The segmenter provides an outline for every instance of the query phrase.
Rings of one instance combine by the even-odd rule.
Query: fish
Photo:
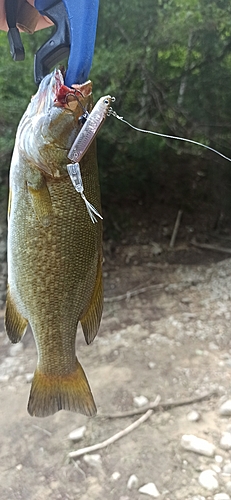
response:
[[[68,153],[82,126],[81,119],[84,109],[88,115],[92,109],[92,82],[88,81],[71,89],[67,89],[68,99],[63,98],[65,91],[63,73],[59,70],[55,70],[42,80],[37,92],[32,98],[18,126],[10,170],[8,220],[8,282],[5,315],[5,329],[11,342],[16,343],[21,340],[29,324],[32,330],[38,354],[37,365],[32,382],[27,409],[30,416],[45,417],[51,415],[62,409],[82,413],[88,416],[96,415],[96,405],[87,378],[77,357],[75,348],[77,325],[81,324],[86,343],[90,344],[97,334],[100,325],[103,307],[102,250],[102,220],[92,223],[83,200],[74,188],[67,170]],[[82,180],[87,199],[101,212],[100,190],[96,152],[96,144],[94,139],[80,162]]]

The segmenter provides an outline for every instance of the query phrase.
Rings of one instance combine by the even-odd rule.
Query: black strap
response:
[[[21,39],[19,31],[16,25],[17,18],[18,4],[18,0],[5,0],[5,5],[6,19],[9,29],[8,34],[7,34],[10,47],[10,52],[12,57],[15,61],[19,61],[24,60],[25,56],[24,48]]]

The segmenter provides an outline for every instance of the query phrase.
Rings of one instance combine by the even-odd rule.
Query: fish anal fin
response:
[[[40,174],[36,174],[40,176],[39,177],[36,182],[32,182],[28,181],[27,184],[28,191],[31,197],[32,205],[36,215],[43,226],[46,227],[50,225],[52,220],[52,204],[50,195],[45,178]]]
[[[5,318],[5,326],[6,332],[11,342],[15,343],[19,342],[22,338],[26,330],[28,322],[20,313],[17,308],[10,294],[9,286],[8,288],[7,293],[6,303]]]
[[[94,291],[91,300],[90,304],[86,312],[80,319],[81,324],[85,338],[87,344],[90,344],[94,339],[98,332],[100,324],[103,308],[103,286],[102,271],[101,262],[99,262],[96,283]]]
[[[94,416],[97,410],[95,404],[86,376],[83,369],[77,359],[76,362],[76,369],[71,373],[61,376],[46,374],[37,368],[33,378],[28,405],[28,412],[31,416],[44,417],[52,415],[62,409],[81,413],[88,416]]]

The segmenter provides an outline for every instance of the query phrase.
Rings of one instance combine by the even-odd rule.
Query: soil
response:
[[[147,483],[153,482],[164,500],[212,498],[215,493],[228,492],[230,477],[222,475],[222,466],[230,460],[230,452],[220,448],[221,433],[229,430],[230,418],[220,416],[219,409],[223,401],[230,398],[231,366],[230,326],[231,276],[231,261],[229,254],[200,249],[190,245],[191,226],[182,221],[174,248],[169,251],[169,241],[172,230],[172,219],[169,232],[164,225],[154,240],[146,228],[142,234],[142,222],[135,239],[121,238],[120,243],[109,241],[105,244],[104,280],[105,284],[105,306],[99,334],[91,346],[86,346],[80,328],[77,335],[77,353],[88,377],[98,409],[98,416],[94,418],[63,411],[44,419],[29,417],[26,409],[30,386],[27,381],[35,369],[37,356],[32,333],[28,331],[22,342],[13,347],[7,339],[4,331],[2,310],[0,336],[0,387],[1,395],[0,428],[1,441],[0,454],[0,500],[103,500],[144,500],[152,497],[140,493],[138,488]],[[186,398],[192,398],[213,391],[213,395],[205,401],[156,412],[136,430],[99,452],[101,459],[87,464],[83,456],[76,461],[68,459],[69,452],[104,440],[123,429],[135,420],[138,416],[112,419],[100,418],[100,414],[135,409],[134,397],[143,395],[151,402],[160,394],[161,401],[176,401]],[[180,445],[182,434],[193,434],[214,443],[217,449],[216,454],[222,458],[222,465],[216,465],[215,459],[199,455],[183,449]],[[198,484],[200,471],[210,468],[216,471],[220,487],[212,492]],[[74,443],[68,439],[69,432],[86,425],[86,433],[80,442]],[[223,247],[230,244],[228,230],[218,237],[210,238],[209,242]],[[188,414],[194,408],[200,415],[199,421],[193,422],[188,419]],[[137,482],[131,490],[126,486],[132,473],[138,477]]]

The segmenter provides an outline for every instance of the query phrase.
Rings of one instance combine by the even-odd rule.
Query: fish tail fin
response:
[[[66,375],[62,376],[53,375],[44,373],[37,368],[34,374],[28,404],[28,412],[31,416],[44,417],[51,415],[62,409],[82,413],[88,416],[94,416],[97,410],[95,404],[86,376],[82,367],[76,358],[76,369],[72,372]]]

